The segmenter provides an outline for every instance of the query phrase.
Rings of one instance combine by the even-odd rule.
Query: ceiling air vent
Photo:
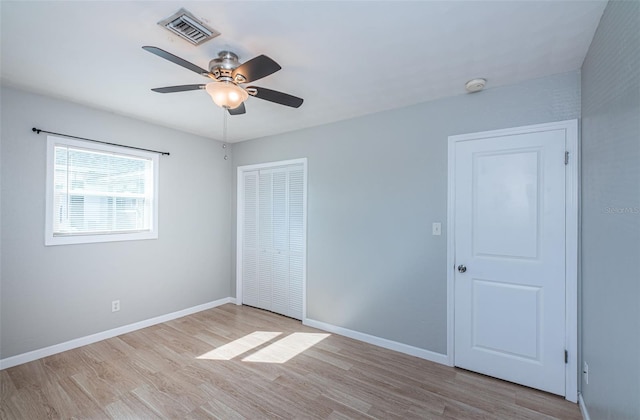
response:
[[[198,19],[191,13],[184,9],[180,9],[180,10],[168,18],[157,23],[186,40],[195,45],[199,45],[211,39],[220,35],[221,34]]]

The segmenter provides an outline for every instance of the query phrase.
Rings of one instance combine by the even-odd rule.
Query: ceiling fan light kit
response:
[[[205,90],[211,97],[215,104],[223,108],[232,109],[238,108],[249,96],[246,90],[229,81],[222,81],[218,82],[211,82],[206,84]]]

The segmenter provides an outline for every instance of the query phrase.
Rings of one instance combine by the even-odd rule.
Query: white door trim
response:
[[[306,319],[306,306],[307,254],[306,250],[307,244],[307,158],[294,159],[241,166],[237,166],[237,177],[236,181],[237,187],[236,224],[236,305],[242,305],[242,293],[243,289],[242,278],[242,269],[243,265],[242,256],[243,243],[242,221],[244,217],[244,192],[243,173],[251,171],[270,169],[280,167],[302,164],[304,177],[303,200],[303,241],[305,248],[303,255],[303,296],[302,309],[303,307],[302,320]]]
[[[568,352],[568,362],[565,368],[565,399],[577,403],[578,395],[578,305],[577,279],[578,259],[578,191],[579,187],[578,176],[579,172],[578,147],[578,120],[567,120],[557,122],[533,125],[468,134],[449,136],[448,141],[448,190],[447,213],[447,361],[450,366],[454,366],[454,307],[455,303],[454,294],[455,222],[454,218],[455,200],[455,144],[460,141],[505,136],[544,131],[564,129],[566,133],[566,150],[569,154],[569,159],[566,168],[566,181],[565,190],[566,212],[565,216],[566,226],[565,236],[566,244],[566,268],[565,272],[566,288],[565,345]]]

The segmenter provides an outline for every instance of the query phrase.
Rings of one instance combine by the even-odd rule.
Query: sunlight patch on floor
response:
[[[329,336],[331,334],[313,333],[293,333],[288,336],[283,338],[272,344],[242,359],[243,361],[248,362],[277,363],[284,363],[299,354],[310,348]]]
[[[278,332],[256,331],[206,353],[197,357],[198,359],[215,360],[230,360],[255,348],[269,341],[282,334],[282,332]]]
[[[242,361],[247,362],[272,363],[284,363],[312,347],[331,335],[330,334],[316,333],[308,333],[296,332],[278,340],[262,348],[243,358]],[[196,359],[207,360],[231,360],[255,349],[283,334],[282,332],[256,331],[247,335],[201,355]]]

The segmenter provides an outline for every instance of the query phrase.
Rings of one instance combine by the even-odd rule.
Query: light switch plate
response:
[[[441,234],[441,223],[438,222],[434,222],[432,225],[432,235],[436,236],[440,236]]]

